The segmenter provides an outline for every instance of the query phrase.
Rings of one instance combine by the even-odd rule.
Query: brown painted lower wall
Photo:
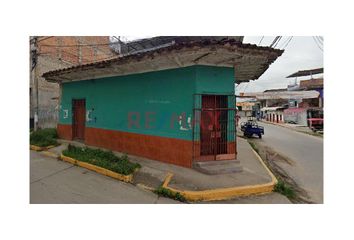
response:
[[[144,157],[185,167],[192,168],[193,150],[193,142],[185,140],[170,138],[147,135],[111,130],[95,128],[89,128],[85,127],[85,144],[104,148],[125,153]],[[72,140],[72,125],[57,124],[58,137],[63,139]],[[228,154],[221,160],[234,159],[236,158],[237,154],[235,142],[228,142]],[[195,155],[194,153],[195,160],[214,160],[214,156],[210,159],[205,158],[205,159],[200,156],[200,145],[197,141],[194,147]]]
[[[201,149],[200,142],[198,141],[196,141],[194,145],[193,152],[194,150],[194,160],[197,161],[203,161],[222,160],[232,160],[237,159],[237,147],[235,142],[228,142],[227,145],[227,152],[226,154],[216,155],[204,155],[206,156],[200,155],[201,152],[200,147]]]
[[[104,148],[125,153],[144,157],[185,167],[192,167],[192,141],[170,138],[147,135],[132,133],[96,128],[85,128],[85,144]],[[66,125],[58,124],[57,130],[59,137],[63,139],[72,140],[72,130],[71,125]]]
[[[67,140],[72,140],[72,127],[71,125],[61,124],[57,124],[57,131],[59,138]]]

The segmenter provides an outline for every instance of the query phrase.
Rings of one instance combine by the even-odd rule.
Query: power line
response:
[[[285,46],[286,42],[290,39],[290,35],[287,39],[285,39],[282,45],[283,47],[281,47],[279,46],[281,50],[284,46]]]
[[[293,38],[293,37],[292,35],[286,43],[285,46],[284,45],[282,49],[285,49]]]
[[[269,47],[273,47],[276,42],[277,42],[280,37],[281,36],[276,36],[272,43],[271,43]]]
[[[323,52],[323,50],[320,46],[316,40],[316,38],[314,36],[312,37],[319,49]]]
[[[319,44],[321,48],[323,48],[323,44],[322,43],[319,39],[318,36],[315,36],[317,41]]]
[[[319,37],[321,36],[316,36],[316,37],[318,41],[321,45],[322,47],[323,45],[323,40]]]
[[[38,36],[34,36],[31,40],[30,38],[30,42],[33,42],[35,38],[36,39],[38,40],[36,41],[37,43],[48,39],[51,38],[55,37],[53,36],[45,37],[41,39],[37,39],[40,38]]]
[[[264,38],[264,37],[263,35],[258,45],[260,45],[262,41]]]
[[[272,47],[275,43],[278,38],[278,36],[276,36],[272,43],[271,43],[269,47]]]
[[[278,40],[274,46],[274,48],[278,45],[282,37],[283,36],[279,36]]]
[[[321,42],[322,44],[323,42],[323,37],[321,36],[317,36],[317,37]]]

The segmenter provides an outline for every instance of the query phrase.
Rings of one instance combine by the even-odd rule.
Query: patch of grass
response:
[[[56,145],[58,144],[56,138],[57,140],[57,132],[55,128],[48,128],[46,129],[41,129],[30,133],[30,143],[31,145],[35,145],[40,147],[44,147],[52,145]]]
[[[154,191],[154,192],[160,196],[161,196],[173,199],[181,202],[185,202],[187,201],[185,197],[181,194],[177,192],[178,193],[175,193],[168,189],[161,186]]]
[[[250,141],[248,141],[248,142],[255,151],[259,154],[259,150],[256,145],[256,144]]]
[[[83,148],[69,145],[67,149],[62,152],[63,155],[85,162],[102,167],[121,174],[126,175],[132,174],[136,169],[141,167],[141,165],[137,163],[130,162],[127,155],[123,155],[122,157],[118,157],[114,155],[112,151],[105,151],[98,149],[93,149],[85,147]]]
[[[277,184],[276,184],[274,188],[274,192],[277,192],[289,198],[290,199],[292,199],[296,197],[296,194],[293,188],[289,186],[281,180],[279,180]]]

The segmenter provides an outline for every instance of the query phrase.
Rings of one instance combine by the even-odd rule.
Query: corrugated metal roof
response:
[[[127,42],[121,42],[120,44],[121,54],[134,53],[144,51],[155,48],[160,48],[160,46],[166,46],[172,43],[179,43],[196,41],[209,40],[222,41],[220,40],[232,39],[241,43],[243,40],[243,36],[160,36],[156,37],[139,39]]]
[[[262,47],[251,44],[244,44],[234,39],[224,39],[220,40],[205,39],[198,41],[180,42],[161,48],[135,53],[125,55],[104,61],[81,65],[47,72],[42,75],[47,81],[60,82],[91,79],[109,76],[122,75],[151,71],[165,69],[195,65],[236,66],[236,74],[238,82],[247,81],[257,79],[268,69],[269,65],[282,55],[284,50],[275,49],[268,47]],[[185,59],[184,63],[178,59]]]
[[[294,77],[309,76],[311,75],[323,73],[324,69],[322,68],[316,68],[318,69],[303,70],[299,71],[288,76],[286,77],[289,78]]]

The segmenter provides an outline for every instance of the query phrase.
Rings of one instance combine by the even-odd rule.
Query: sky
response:
[[[267,70],[259,79],[248,83],[243,83],[236,87],[236,95],[240,92],[260,92],[269,89],[282,88],[286,88],[288,84],[295,82],[295,79],[285,77],[300,70],[304,70],[323,67],[323,52],[316,43],[314,38],[311,36],[294,36],[286,47],[284,52]],[[251,37],[245,36],[243,43],[250,43],[259,45],[262,36],[253,36]],[[276,36],[265,36],[259,46],[269,46]],[[283,36],[282,38],[276,47],[282,49],[286,44],[290,36]],[[310,78],[308,77],[297,78],[298,81]],[[323,46],[319,46],[323,49]]]

